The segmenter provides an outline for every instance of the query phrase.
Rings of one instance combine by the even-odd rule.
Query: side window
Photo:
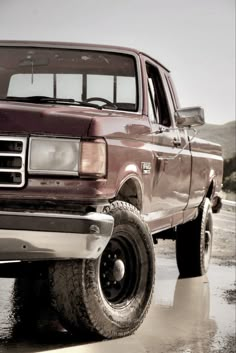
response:
[[[156,123],[158,123],[166,126],[170,126],[170,119],[168,107],[160,75],[157,68],[151,64],[147,63],[146,65],[146,69],[148,78],[148,90],[149,90],[148,94],[149,98],[148,97],[149,102],[149,115],[151,122]],[[151,106],[154,109],[150,110]],[[155,118],[154,120],[153,118],[153,113]]]
[[[117,76],[116,80],[117,82],[117,94],[116,101],[118,102],[122,102],[126,103],[135,104],[136,102],[136,81],[135,77],[129,77],[121,76]]]
[[[77,100],[81,100],[82,98],[82,74],[57,74],[56,77],[56,94],[57,98],[71,98]]]
[[[40,95],[53,97],[53,74],[15,74],[11,77],[10,81],[7,96],[17,96],[19,97],[32,96]]]
[[[103,75],[89,75],[91,74],[87,75],[87,98],[96,97],[101,97],[108,100],[112,102],[113,100],[113,76]]]
[[[16,96],[20,97],[35,96],[45,96],[59,98],[72,98],[76,100],[81,100],[82,90],[82,75],[76,74],[39,74],[35,73],[33,74],[15,74],[11,77],[8,90],[8,96]]]

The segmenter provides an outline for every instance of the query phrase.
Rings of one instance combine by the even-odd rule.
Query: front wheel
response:
[[[206,198],[200,207],[198,216],[196,219],[178,227],[176,242],[176,253],[177,263],[181,278],[182,277],[194,277],[203,275],[207,272],[209,265],[211,256],[213,235],[213,228],[212,217],[211,204],[210,199]]]
[[[91,333],[97,336],[108,338],[122,337],[133,333],[141,324],[150,305],[154,284],[155,272],[154,253],[152,239],[147,227],[141,219],[140,214],[135,207],[125,202],[115,201],[106,212],[114,217],[114,229],[111,239],[103,253],[97,260],[60,261],[55,263],[49,270],[53,303],[61,318],[63,323],[68,330],[77,334]]]

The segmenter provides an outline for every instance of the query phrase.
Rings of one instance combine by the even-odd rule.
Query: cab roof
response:
[[[0,46],[23,47],[34,47],[51,48],[72,49],[99,50],[104,51],[121,52],[125,53],[130,54],[140,55],[141,54],[149,58],[155,62],[169,72],[169,70],[165,66],[155,59],[149,55],[143,52],[133,48],[118,46],[98,44],[81,43],[69,42],[46,41],[30,41],[26,40],[26,41],[21,40],[17,41],[9,40],[0,40]]]

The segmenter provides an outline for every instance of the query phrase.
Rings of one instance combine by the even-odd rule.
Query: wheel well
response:
[[[131,204],[137,208],[139,210],[143,209],[142,208],[142,194],[141,187],[138,181],[134,179],[129,179],[123,184],[118,193],[115,199],[117,200],[124,201]]]

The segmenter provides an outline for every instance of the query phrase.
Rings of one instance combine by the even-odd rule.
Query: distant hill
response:
[[[223,151],[223,155],[225,159],[232,158],[236,153],[236,121],[232,121],[222,125],[210,124],[206,124],[198,128],[199,134],[198,132],[198,137],[209,140],[210,141],[221,144],[222,146]]]

